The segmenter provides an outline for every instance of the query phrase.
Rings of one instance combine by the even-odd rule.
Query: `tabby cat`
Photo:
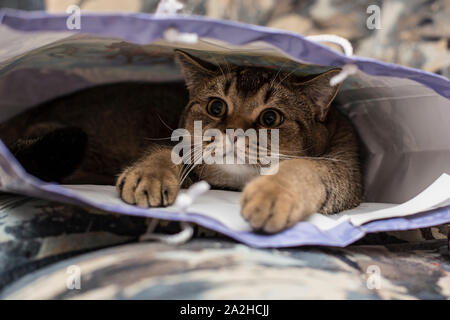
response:
[[[241,203],[241,214],[256,231],[275,233],[290,227],[315,212],[330,214],[357,206],[361,202],[362,190],[357,138],[350,122],[331,105],[339,86],[331,87],[328,82],[340,69],[333,69],[322,74],[301,78],[292,74],[266,68],[211,64],[177,49],[176,54],[186,83],[120,83],[87,89],[54,100],[32,109],[0,125],[0,137],[28,172],[44,180],[64,183],[115,184],[120,198],[127,203],[144,207],[167,206],[173,204],[183,182],[183,187],[199,180],[205,180],[215,188],[231,190],[242,190]],[[281,161],[274,174],[261,175],[262,164],[199,164],[195,165],[175,164],[172,159],[171,131],[178,127],[184,128],[194,137],[194,121],[201,121],[203,131],[213,128],[220,130],[222,141],[235,141],[242,137],[230,136],[225,129],[279,129],[279,148],[275,156]],[[202,149],[217,141],[202,141]],[[252,151],[246,143],[246,156]]]

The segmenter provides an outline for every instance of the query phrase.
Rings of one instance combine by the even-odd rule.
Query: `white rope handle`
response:
[[[192,224],[185,222],[181,222],[180,225],[182,230],[178,233],[172,235],[160,234],[153,232],[157,225],[159,220],[157,219],[152,219],[150,224],[145,234],[144,234],[138,239],[141,241],[146,241],[153,240],[162,242],[167,244],[174,245],[179,245],[188,242],[192,238],[194,230]]]
[[[343,66],[341,72],[330,79],[330,84],[331,86],[335,86],[340,83],[342,82],[349,76],[357,73],[358,69],[358,68],[356,65],[352,64],[347,64]]]
[[[181,212],[185,213],[195,200],[198,197],[209,190],[210,189],[210,185],[205,181],[201,181],[196,183],[189,187],[189,189],[185,192],[178,195],[176,200],[174,204],[175,207],[179,208]]]
[[[176,42],[190,44],[194,44],[198,42],[198,35],[195,33],[184,33],[180,32],[175,28],[172,27],[165,30],[163,34],[165,40],[172,43]],[[176,0],[160,0],[157,7],[155,14],[158,15],[175,15],[184,8],[183,4]]]
[[[313,41],[318,42],[327,42],[336,44],[340,46],[343,50],[346,56],[353,56],[353,47],[351,43],[346,39],[342,37],[336,35],[328,34],[324,34],[322,35],[317,35],[307,36],[306,38]],[[354,74],[358,71],[358,67],[354,64],[347,64],[342,67],[342,71],[338,74],[330,79],[330,85],[335,86],[340,83],[344,81],[347,77]]]
[[[317,35],[307,36],[306,38],[313,41],[318,42],[327,42],[336,44],[340,46],[343,50],[345,55],[348,56],[352,56],[353,54],[353,47],[351,43],[346,39],[342,37],[336,35],[328,34],[325,34],[321,35]]]
[[[194,231],[193,226],[189,223],[185,222],[181,222],[180,225],[182,230],[176,234],[170,235],[154,233],[154,231],[158,224],[158,219],[153,218],[150,223],[145,234],[142,235],[139,240],[142,241],[155,240],[169,244],[176,245],[185,243],[191,239]],[[195,184],[194,184],[185,192],[178,195],[174,205],[178,210],[182,214],[186,213],[189,208],[195,200],[198,197],[210,189],[210,185],[205,181],[201,181]]]
[[[179,42],[189,44],[194,44],[198,42],[198,35],[195,33],[180,33],[177,29],[173,28],[169,28],[165,30],[163,35],[165,40],[169,42]]]

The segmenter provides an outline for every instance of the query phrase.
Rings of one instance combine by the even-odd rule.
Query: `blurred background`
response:
[[[286,0],[179,0],[185,5],[181,13],[200,15],[284,29],[305,35],[334,34],[347,38],[354,46],[356,55],[364,56],[421,69],[450,77],[450,0]],[[83,11],[98,12],[141,12],[154,13],[160,0],[0,0],[0,6],[25,10],[46,10],[53,13],[64,12],[72,4],[78,5]],[[380,9],[380,29],[372,29],[367,27],[367,20],[373,13],[367,13],[367,8],[371,5],[377,5]]]

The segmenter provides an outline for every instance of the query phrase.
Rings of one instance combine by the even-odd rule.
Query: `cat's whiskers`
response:
[[[336,162],[345,162],[344,160],[333,158],[323,157],[305,156],[293,156],[279,155],[279,159],[287,160],[294,159],[303,159],[320,160],[324,160]]]
[[[293,153],[293,154],[305,152],[312,148],[312,146],[301,150],[294,151],[290,150],[283,150],[285,149],[278,150],[278,154]],[[259,146],[254,149],[255,150],[261,151],[265,152],[272,153],[272,150],[267,148],[261,147],[263,146]]]
[[[274,83],[277,78],[279,75],[282,69],[286,63],[286,60],[280,67],[275,75],[271,81],[270,84],[269,88],[273,88],[274,87]]]
[[[197,150],[194,149],[195,151],[193,155],[191,151],[189,154],[189,157],[193,156],[192,157],[192,163],[187,165],[183,170],[180,176],[180,182],[179,184],[181,187],[184,181],[188,176],[192,170],[197,166],[196,162],[203,157],[203,149]]]
[[[145,140],[156,141],[167,140],[171,140],[171,137],[164,137],[162,138],[144,138]]]
[[[278,152],[279,153],[274,153],[267,149],[264,151],[268,151],[271,152],[267,154],[267,157],[273,158],[277,158],[282,160],[301,159],[302,159],[325,160],[337,162],[342,162],[343,160],[333,158],[323,157],[317,156],[319,157],[309,156],[300,156],[290,155]],[[254,157],[258,158],[259,154],[258,155],[258,151],[254,151],[254,153],[248,153],[248,157]],[[301,152],[303,151],[299,151],[297,152]]]
[[[196,165],[194,161],[193,165],[192,163],[189,168],[184,175],[180,180],[179,186],[181,187],[183,184],[185,180],[196,166],[197,166],[197,163]],[[196,160],[198,160],[197,158]]]
[[[257,144],[252,144],[249,146],[249,150],[257,153],[260,152],[264,152],[272,154],[274,154],[272,150]],[[306,152],[312,148],[312,146],[310,146],[310,147],[299,150],[294,151],[292,150],[278,149],[278,152],[275,154],[281,155],[289,155],[289,153],[294,154]]]
[[[212,59],[214,60],[216,65],[217,65],[221,72],[224,77],[226,77],[226,76],[220,64],[220,62],[219,64],[215,58]]]
[[[293,70],[288,73],[287,74],[287,75],[280,80],[278,84],[278,86],[282,84],[282,82],[286,79],[296,71],[295,67]]]
[[[159,119],[163,124],[165,126],[170,130],[173,132],[174,130],[175,129],[171,128],[165,121],[164,122],[158,112],[155,112]]]
[[[168,137],[154,138],[148,138],[146,137],[143,139],[152,141],[152,140],[156,141],[163,140],[170,140],[174,138],[185,137],[199,138],[203,139],[204,137],[202,136],[192,135],[188,133],[189,134],[183,135],[177,135]],[[191,145],[193,145],[192,143]]]

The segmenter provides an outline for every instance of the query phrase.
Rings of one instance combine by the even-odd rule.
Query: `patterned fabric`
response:
[[[90,208],[85,208],[21,196],[5,194],[0,194],[0,289],[6,285],[26,274],[47,265],[87,251],[91,251],[105,247],[137,241],[140,235],[146,233],[149,219],[109,213]],[[425,240],[438,241],[442,244],[445,240],[450,226],[440,226],[409,231],[369,234],[355,244],[397,244],[409,241],[415,242]],[[178,232],[180,228],[177,222],[160,221],[154,232],[171,234]],[[225,239],[225,237],[200,227],[195,227],[194,238]],[[214,242],[201,242],[205,247],[214,246]]]
[[[448,257],[446,240],[431,240],[417,244],[399,244],[371,246],[354,246],[343,249],[322,249],[308,248],[273,250],[252,249],[243,245],[223,241],[197,240],[179,247],[153,243],[130,244],[103,250],[68,260],[43,269],[24,278],[4,290],[1,298],[8,299],[237,299],[429,299],[450,299],[450,262]]]
[[[84,210],[78,207],[64,205],[31,198],[1,194],[0,199],[0,287],[20,276],[41,266],[81,252],[134,240],[138,235],[146,230],[145,219],[132,217],[97,213],[92,210]]]
[[[21,276],[38,268],[51,263],[80,253],[105,247],[135,241],[147,230],[149,219],[103,212],[92,208],[84,208],[20,196],[0,193],[0,288]],[[180,228],[177,222],[160,221],[154,232],[169,234],[179,232]],[[196,237],[218,237],[213,232],[203,229],[195,228]]]

